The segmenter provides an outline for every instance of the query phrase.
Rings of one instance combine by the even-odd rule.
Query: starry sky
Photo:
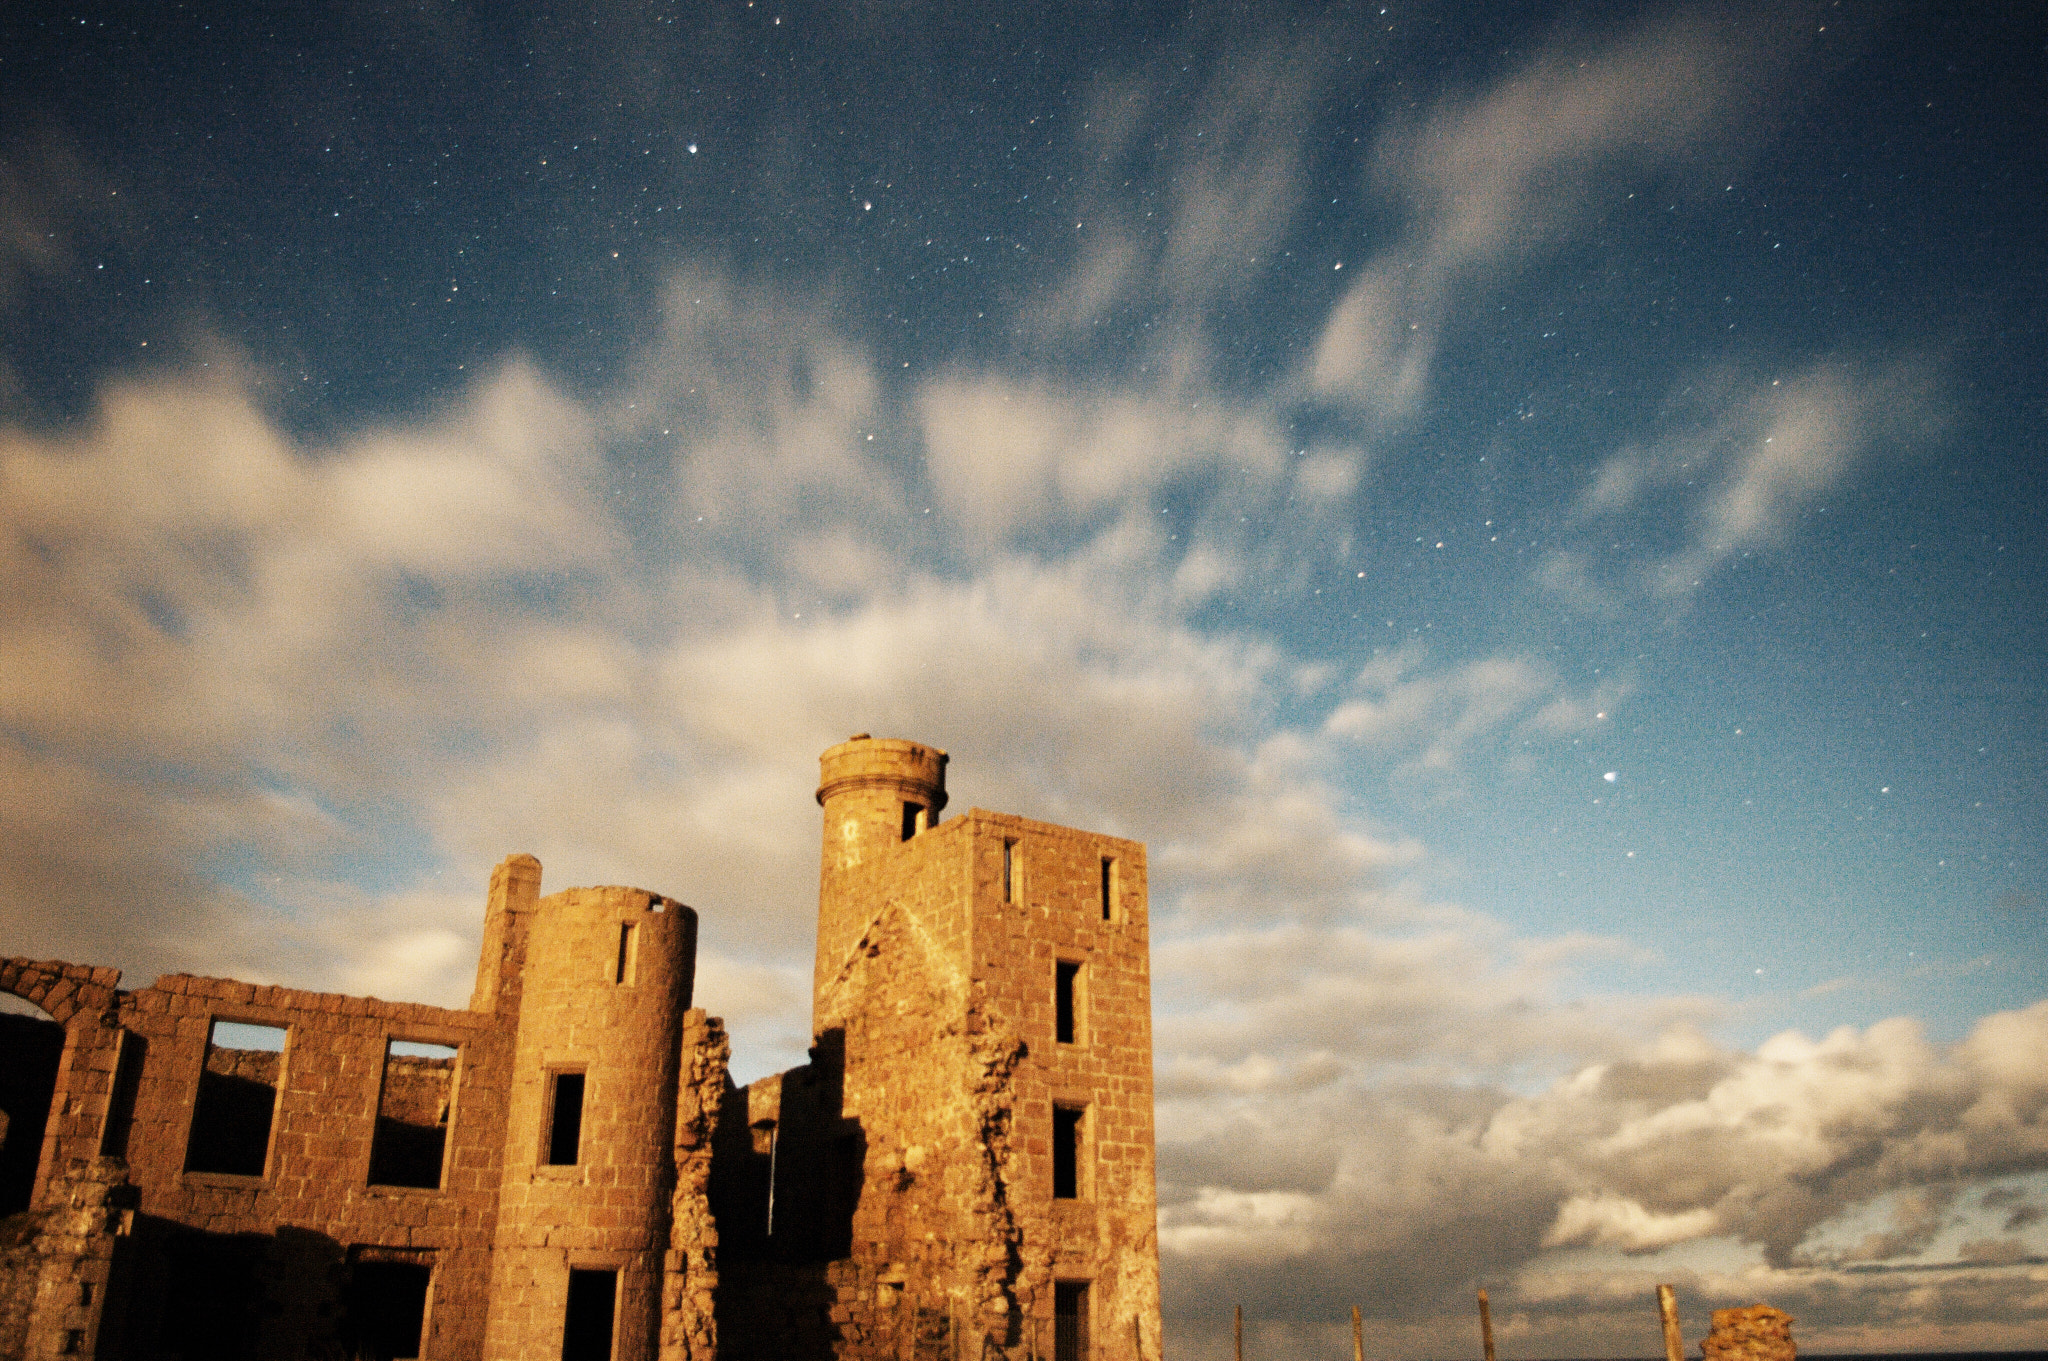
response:
[[[1712,1307],[1768,1299],[1815,1351],[2032,1347],[2048,1328],[2048,740],[2044,417],[2048,417],[2048,26],[2028,7],[1095,4],[58,5],[22,0],[0,24],[0,952],[119,965],[136,984],[173,969],[460,1005],[469,994],[488,867],[514,850],[540,855],[548,887],[627,882],[684,898],[702,913],[699,1000],[730,1019],[742,1081],[802,1059],[815,908],[817,752],[859,730],[946,746],[955,808],[985,806],[1146,840],[1152,864],[1162,1255],[1172,1355],[1226,1356],[1229,1302],[1243,1302],[1255,1355],[1348,1356],[1350,1304],[1380,1358],[1473,1354],[1472,1288],[1488,1287],[1505,1357],[1655,1354],[1654,1282],[1676,1283],[1694,1345]]]

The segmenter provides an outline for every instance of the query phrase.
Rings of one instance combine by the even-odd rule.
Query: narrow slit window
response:
[[[1002,885],[1002,901],[1013,905],[1020,901],[1020,879],[1021,869],[1018,842],[1013,839],[1005,839],[1003,846]]]
[[[546,1144],[546,1164],[558,1166],[576,1165],[580,1159],[580,1132],[585,1086],[585,1074],[580,1071],[565,1071],[552,1074],[549,1107],[550,1116]]]
[[[1058,961],[1056,967],[1055,1006],[1056,1041],[1063,1044],[1077,1043],[1077,986],[1081,966],[1078,962]]]
[[[913,838],[922,828],[925,812],[924,805],[912,802],[905,802],[902,806],[901,840],[907,841]]]
[[[571,1268],[561,1354],[563,1361],[611,1361],[617,1293],[617,1271],[610,1269],[583,1269]]]
[[[136,1032],[123,1030],[120,1036],[115,1075],[106,1117],[102,1127],[100,1151],[103,1156],[126,1157],[140,1080],[147,1053],[147,1039]]]
[[[1100,903],[1101,919],[1105,922],[1116,921],[1115,912],[1117,881],[1115,857],[1102,857],[1100,864]]]
[[[620,923],[613,983],[624,985],[634,983],[637,963],[637,946],[638,926],[633,923]]]
[[[390,1039],[387,1043],[377,1119],[372,1142],[369,1181],[375,1185],[434,1189],[441,1187],[458,1051],[450,1045]]]
[[[1053,1361],[1089,1361],[1089,1284],[1085,1282],[1059,1281],[1054,1286],[1054,1331],[1055,1337]]]
[[[281,1074],[287,1031],[278,1027],[217,1020],[212,1023],[191,1126],[186,1163],[187,1171],[252,1176],[264,1176]]]
[[[1085,1108],[1056,1105],[1053,1109],[1053,1194],[1055,1199],[1078,1199],[1080,1192],[1081,1153]]]

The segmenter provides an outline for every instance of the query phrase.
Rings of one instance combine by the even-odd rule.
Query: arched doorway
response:
[[[0,1068],[0,1116],[6,1127],[0,1134],[0,1218],[22,1211],[29,1206],[65,1039],[64,1027],[46,1011],[11,993],[0,993],[0,1054],[7,1056]]]

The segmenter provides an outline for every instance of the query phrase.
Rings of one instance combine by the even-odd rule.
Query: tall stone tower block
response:
[[[824,831],[820,883],[819,935],[814,978],[814,1004],[869,925],[874,906],[870,884],[881,855],[936,824],[948,798],[944,783],[948,754],[942,749],[903,739],[876,739],[860,734],[823,752],[817,800],[823,809]]]
[[[497,1361],[563,1355],[567,1339],[585,1333],[614,1337],[613,1356],[652,1357],[658,1341],[683,1029],[693,987],[698,918],[693,910],[660,895],[625,887],[577,888],[538,898],[538,865],[509,861],[502,922],[487,921],[487,969],[491,937],[523,942],[523,968],[507,1101],[500,1204],[493,1246],[484,1357]]]
[[[1142,843],[975,808],[941,823],[946,753],[921,743],[857,737],[822,753],[823,864],[815,986],[813,1087],[829,1094],[831,1155],[858,1184],[825,1199],[845,1208],[846,1222],[818,1240],[843,1244],[826,1272],[839,1322],[831,1348],[838,1361],[876,1361],[909,1356],[1157,1361],[1159,1318],[1146,856]],[[787,1076],[780,1097],[787,1108],[795,1075]]]

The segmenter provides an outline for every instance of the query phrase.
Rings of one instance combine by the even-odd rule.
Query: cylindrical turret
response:
[[[948,753],[933,746],[902,739],[878,739],[862,733],[822,753],[818,801],[824,810],[817,968],[818,987],[836,975],[867,922],[865,900],[850,890],[862,878],[862,866],[890,847],[901,844],[935,823],[947,800],[944,779]]]
[[[618,1329],[610,1356],[638,1359],[654,1357],[673,1153],[679,1042],[692,990],[697,923],[692,909],[641,889],[575,888],[537,901],[531,911],[512,1075],[485,1355],[501,1361],[560,1352],[566,1328]]]

